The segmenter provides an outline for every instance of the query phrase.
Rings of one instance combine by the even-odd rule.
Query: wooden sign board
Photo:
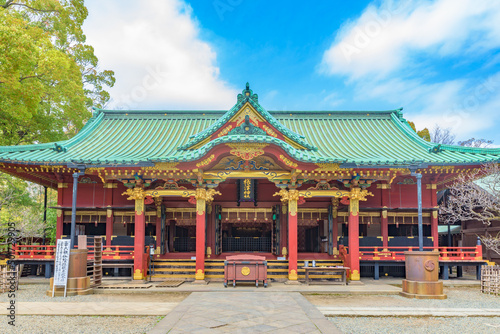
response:
[[[70,255],[70,250],[71,240],[67,239],[58,239],[57,244],[55,258],[54,273],[53,286],[52,297],[54,297],[55,289],[56,286],[60,287],[64,286],[64,297],[66,297],[68,275]]]

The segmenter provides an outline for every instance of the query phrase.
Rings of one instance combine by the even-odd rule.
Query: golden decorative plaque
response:
[[[245,266],[245,268],[244,266],[241,270],[241,274],[245,276],[248,276],[250,273],[250,268]]]

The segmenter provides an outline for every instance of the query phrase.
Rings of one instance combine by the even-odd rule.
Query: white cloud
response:
[[[397,3],[387,0],[377,7],[373,5],[368,6],[359,18],[344,25],[329,49],[325,51],[320,68],[324,73],[345,75],[352,79],[358,79],[365,76],[386,77],[395,71],[412,66],[412,55],[422,53],[433,56],[444,56],[457,55],[458,51],[465,53],[479,52],[500,46],[500,2],[483,0],[402,1]],[[476,38],[478,34],[482,35],[480,39]]]
[[[471,84],[468,80],[452,80],[429,84],[419,79],[410,79],[406,80],[393,78],[383,81],[364,81],[357,84],[355,90],[363,93],[362,98],[388,101],[395,107],[403,106],[405,117],[414,122],[419,129],[426,127],[432,130],[436,124],[443,128],[450,128],[460,141],[475,136],[481,136],[481,130],[492,128],[500,118],[500,73],[496,73],[475,84]]]
[[[93,46],[100,61],[100,68],[115,70],[117,80],[115,86],[109,90],[112,98],[109,108],[140,109],[151,109],[194,108],[209,109],[214,108],[227,109],[235,103],[237,91],[220,78],[216,60],[216,53],[211,45],[200,37],[200,28],[189,5],[180,0],[170,0],[164,1],[145,0],[141,1],[104,1],[97,3],[88,3],[89,17],[84,27],[88,43]]]
[[[358,18],[346,23],[338,32],[333,43],[324,53],[320,68],[323,74],[346,76],[348,85],[353,85],[355,100],[387,101],[395,108],[404,107],[405,117],[414,122],[419,129],[426,127],[432,129],[436,124],[444,128],[451,128],[458,140],[482,136],[485,130],[492,130],[500,118],[500,72],[494,68],[498,61],[496,57],[486,58],[484,54],[500,48],[500,1],[470,0],[400,1],[382,0],[379,5],[369,5]],[[474,61],[483,62],[482,69],[491,69],[491,74],[481,81],[481,76],[469,75],[463,78],[449,79],[453,66],[458,64],[463,68]],[[433,61],[448,62],[444,67],[434,65]],[[470,68],[475,71],[478,66],[474,65]]]

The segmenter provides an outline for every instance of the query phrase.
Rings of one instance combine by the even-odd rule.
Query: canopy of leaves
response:
[[[415,126],[414,122],[408,121],[408,123],[413,130],[423,139],[427,141],[430,141],[431,139],[431,137],[428,129],[426,128],[423,129],[419,131],[416,130],[416,126]]]
[[[0,145],[13,145],[62,140],[74,135],[91,115],[90,106],[102,107],[109,99],[109,94],[103,90],[103,86],[114,86],[114,73],[110,71],[99,71],[98,61],[91,46],[85,44],[85,37],[81,27],[88,14],[82,0],[0,0],[0,78]]]

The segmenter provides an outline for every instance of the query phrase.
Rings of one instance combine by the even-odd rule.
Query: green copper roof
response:
[[[159,162],[193,161],[201,158],[216,145],[227,143],[256,142],[278,145],[294,159],[304,162],[327,162],[353,164],[360,166],[403,166],[423,164],[435,165],[476,164],[500,160],[500,149],[486,149],[434,144],[421,140],[404,119],[400,110],[384,111],[265,111],[257,102],[256,95],[251,93],[249,97],[239,96],[237,105],[229,111],[121,111],[97,110],[83,129],[72,139],[55,143],[22,146],[0,147],[0,162],[11,162],[64,165],[70,163],[93,165],[108,165],[112,164],[131,165]],[[283,141],[267,135],[227,135],[208,142],[196,149],[186,149],[196,143],[200,143],[225,123],[246,101],[250,102],[274,127],[307,149],[298,149]]]

